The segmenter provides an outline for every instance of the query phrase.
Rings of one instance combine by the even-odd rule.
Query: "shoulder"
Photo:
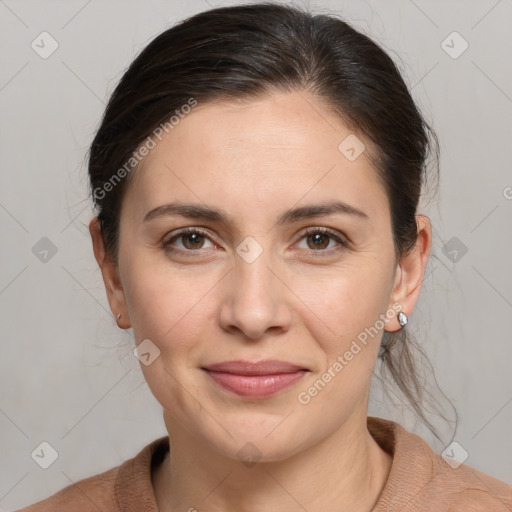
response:
[[[512,512],[512,486],[464,464],[460,464],[445,458],[433,451],[427,442],[416,434],[408,431],[398,423],[378,418],[370,417],[368,423],[369,430],[381,447],[393,455],[393,460],[391,469],[374,511],[379,512],[398,510],[449,512]]]
[[[152,467],[158,465],[169,449],[168,437],[166,436],[155,440],[142,448],[137,455],[127,460],[120,465],[103,472],[76,482],[66,487],[49,497],[17,511],[18,512],[71,512],[75,511],[132,512],[146,511],[157,512],[157,508],[152,486]]]
[[[68,512],[74,510],[102,510],[106,512],[112,512],[117,511],[115,493],[115,485],[121,465],[101,473],[81,480],[66,487],[49,497],[20,510],[17,512]]]
[[[491,476],[464,464],[457,467],[451,467],[440,455],[434,454],[438,461],[438,468],[434,478],[434,485],[438,487],[441,496],[445,496],[447,504],[447,511],[452,512],[460,511],[469,512],[485,511],[490,512],[512,512],[512,486]]]

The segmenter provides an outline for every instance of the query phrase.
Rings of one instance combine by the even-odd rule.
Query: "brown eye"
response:
[[[330,237],[324,233],[316,233],[312,235],[307,235],[308,247],[314,250],[319,249],[324,249],[328,247],[330,239]]]
[[[205,242],[208,241],[212,243],[207,233],[195,228],[182,230],[166,240],[162,245],[163,247],[176,252],[194,252],[205,248]],[[174,242],[181,242],[181,246],[177,244]]]
[[[198,233],[190,233],[179,235],[183,242],[184,247],[188,249],[200,249],[204,242],[204,236]]]
[[[312,252],[329,254],[338,250],[340,250],[348,246],[348,244],[342,237],[337,235],[337,233],[327,228],[314,228],[307,231],[304,235],[301,240],[306,240],[306,250]]]

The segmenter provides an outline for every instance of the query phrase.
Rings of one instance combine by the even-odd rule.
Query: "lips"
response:
[[[206,366],[205,369],[213,371],[243,375],[266,375],[273,374],[290,373],[302,370],[307,370],[306,368],[283,361],[271,360],[256,362],[239,360],[235,361],[231,361],[218,363]]]
[[[283,361],[272,360],[256,362],[238,360],[218,363],[202,367],[214,381],[223,388],[238,395],[253,398],[262,398],[270,396],[292,385],[303,377],[309,370],[301,366]]]

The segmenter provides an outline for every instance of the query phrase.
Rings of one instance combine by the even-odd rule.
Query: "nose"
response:
[[[293,295],[286,280],[279,273],[277,268],[272,268],[272,263],[264,251],[256,260],[249,263],[242,258],[236,255],[233,268],[224,281],[223,295],[220,311],[220,322],[223,329],[231,333],[236,333],[251,340],[258,340],[273,332],[276,334],[288,331],[292,320],[290,301]]]

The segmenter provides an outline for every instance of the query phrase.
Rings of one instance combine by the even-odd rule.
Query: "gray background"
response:
[[[86,153],[110,93],[134,56],[158,33],[187,16],[214,6],[233,4],[219,1],[28,1],[0,0],[0,88],[1,128],[0,220],[2,232],[0,278],[1,329],[0,386],[0,510],[12,510],[43,498],[76,481],[108,469],[135,455],[144,445],[166,433],[159,405],[150,393],[133,354],[130,333],[119,330],[109,310],[87,229],[92,212],[87,195]],[[308,2],[317,12],[337,13],[381,43],[401,66],[415,98],[441,138],[441,193],[422,209],[434,222],[433,253],[424,283],[423,294],[409,324],[432,361],[437,381],[459,412],[459,423],[447,427],[433,415],[429,419],[443,430],[443,443],[436,441],[405,405],[382,401],[377,377],[369,414],[390,418],[426,439],[439,454],[454,439],[468,452],[467,464],[504,481],[512,482],[512,386],[510,369],[512,350],[512,232],[510,225],[512,207],[511,142],[512,129],[511,1],[331,1]],[[46,470],[35,463],[30,454],[44,440],[57,450],[59,458]],[[60,45],[53,54],[44,60],[30,46],[46,30]],[[461,39],[445,39],[456,30],[470,46],[455,59],[462,46]],[[42,237],[50,239],[57,252],[41,252],[50,245]],[[451,45],[452,57],[444,50]]]

